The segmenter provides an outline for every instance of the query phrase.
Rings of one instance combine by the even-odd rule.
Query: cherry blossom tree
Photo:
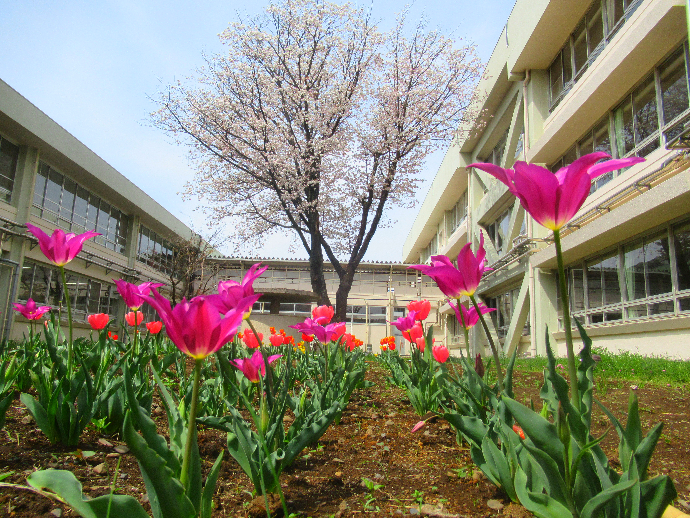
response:
[[[446,146],[467,114],[482,66],[470,44],[455,49],[451,39],[421,23],[408,30],[403,13],[391,31],[380,33],[365,9],[318,0],[285,0],[269,6],[263,15],[233,24],[220,36],[227,52],[206,58],[206,65],[187,81],[174,84],[158,99],[159,109],[153,115],[154,124],[174,136],[181,143],[191,144],[191,156],[199,168],[186,193],[208,201],[212,222],[231,219],[236,243],[252,246],[273,232],[291,231],[309,256],[312,288],[322,304],[330,304],[323,269],[327,258],[340,278],[336,298],[336,318],[343,320],[354,275],[377,229],[390,224],[385,213],[390,206],[414,207],[415,190],[425,157],[441,146]]]

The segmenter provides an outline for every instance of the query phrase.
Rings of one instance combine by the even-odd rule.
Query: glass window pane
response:
[[[603,39],[603,22],[601,4],[597,2],[591,12],[587,16],[587,20],[588,50],[590,55],[593,54],[596,48]]]
[[[598,263],[595,263],[587,265],[587,283],[588,305],[589,308],[596,308],[602,306],[603,302],[603,288],[601,278],[601,265]]]
[[[18,293],[18,299],[24,301],[30,298],[34,298],[37,303],[39,303],[32,295],[31,289],[33,280],[34,272],[34,264],[27,264],[30,262],[26,261],[22,268],[19,288]]]
[[[644,272],[644,249],[641,242],[626,246],[624,253],[624,269],[626,292],[628,300],[634,300],[646,297],[645,279]]]
[[[563,71],[561,59],[563,55],[559,54],[550,67],[549,71],[550,75],[550,81],[551,103],[553,104],[561,93],[563,89]]]
[[[570,301],[573,311],[576,312],[584,310],[584,294],[583,271],[581,268],[573,268],[570,272],[570,284],[571,286]]]
[[[647,271],[647,279],[649,296],[672,292],[672,288],[668,241],[667,237],[664,235],[645,243],[645,260]]]
[[[635,148],[635,137],[632,112],[632,102],[628,98],[624,103],[617,108],[614,113],[616,144],[619,158],[624,156]]]
[[[99,309],[99,304],[101,296],[101,288],[102,284],[99,282],[91,280],[89,283],[88,302],[88,312],[92,314],[102,312]]]
[[[4,139],[0,139],[0,175],[1,175],[10,181],[9,190],[12,190],[12,180],[14,180],[19,154],[19,147]]]
[[[604,305],[618,303],[621,301],[620,285],[618,279],[618,271],[619,267],[618,262],[618,256],[617,254],[604,260],[600,263],[602,272],[602,281],[604,289]]]
[[[63,176],[50,168],[45,197],[47,202],[49,200],[53,203],[51,210],[56,213],[61,200]]]
[[[572,53],[571,49],[570,42],[567,42],[562,51],[563,77],[563,86],[565,89],[568,85],[568,83],[572,81],[573,77],[579,69],[577,67],[573,73],[572,64]]]
[[[656,101],[656,93],[654,75],[652,74],[637,88],[633,95],[636,139],[636,144],[638,144],[658,130],[658,119]]]
[[[684,47],[681,46],[676,52],[661,65],[660,71],[663,113],[664,124],[668,124],[677,116],[689,108],[688,93],[688,86],[685,62],[685,56]]]
[[[579,155],[582,156],[588,154],[593,153],[593,145],[594,145],[592,133],[590,131],[584,138],[580,140],[579,145]]]
[[[690,224],[685,225],[676,229],[674,233],[674,239],[676,259],[678,289],[683,290],[690,289]]]
[[[575,30],[573,34],[573,45],[575,68],[576,73],[580,71],[587,63],[588,51],[587,44],[586,29],[584,23],[581,23]]]
[[[606,0],[607,14],[607,24],[609,32],[611,32],[622,17],[624,13],[624,0]]]

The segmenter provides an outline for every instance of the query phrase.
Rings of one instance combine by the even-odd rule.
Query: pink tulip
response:
[[[431,304],[428,300],[424,299],[425,300],[413,301],[409,302],[407,306],[408,310],[417,312],[415,318],[419,321],[425,320],[428,316],[431,308]]]
[[[253,383],[258,383],[260,380],[260,376],[264,376],[266,371],[264,359],[261,351],[257,350],[250,358],[230,360],[230,363],[242,371],[246,378]],[[273,355],[268,357],[267,363],[269,364],[282,356],[283,355]]]
[[[24,306],[20,303],[14,303],[14,309],[21,314],[28,320],[38,320],[43,315],[51,310],[51,306],[37,306],[35,302],[32,298],[29,298]]]
[[[127,307],[132,310],[138,310],[143,305],[144,301],[142,297],[150,294],[151,289],[160,287],[164,285],[162,283],[146,282],[136,285],[125,281],[121,279],[117,280],[113,279],[119,293],[123,299]]]
[[[172,309],[170,302],[161,295],[153,288],[150,296],[142,296],[158,313],[165,326],[168,337],[182,352],[198,360],[202,359],[218,350],[225,344],[233,339],[243,319],[244,312],[253,305],[260,295],[255,295],[247,297],[238,303],[235,309],[229,311],[222,316],[218,312],[217,308],[203,297],[196,297],[190,301],[184,299]]]
[[[336,340],[344,334],[346,329],[346,324],[343,322],[327,324],[324,328],[317,320],[306,318],[304,322],[290,327],[304,334],[314,336],[323,344]]]
[[[395,326],[399,331],[404,332],[408,331],[414,327],[417,323],[417,312],[413,310],[408,313],[405,317],[401,317],[394,321],[389,323]]]
[[[468,309],[463,304],[459,304],[459,308],[450,301],[449,304],[455,312],[457,320],[467,329],[474,327],[479,321],[479,315],[474,306]],[[478,303],[482,314],[486,314],[497,310],[495,308],[489,308],[482,303]],[[460,312],[460,311],[462,312],[462,317]]]
[[[50,237],[40,228],[28,223],[26,225],[29,232],[33,234],[39,241],[39,247],[49,261],[56,265],[61,267],[73,260],[81,250],[85,241],[101,234],[93,231],[89,231],[79,235],[72,233],[66,233],[61,229],[55,229]]]
[[[103,312],[98,314],[93,314],[88,316],[87,319],[92,329],[97,330],[101,330],[105,328],[109,321],[109,316]]]
[[[333,307],[324,305],[316,307],[312,311],[312,316],[315,321],[322,325],[330,323],[335,313]]]
[[[435,346],[435,344],[432,348],[432,353],[435,359],[440,363],[446,362],[449,356],[449,350],[446,346],[442,345]]]
[[[604,153],[598,152],[582,156],[571,164],[558,170],[555,174],[542,167],[519,161],[515,162],[514,169],[504,169],[490,163],[475,163],[468,166],[480,169],[490,174],[509,187],[510,192],[519,198],[524,209],[541,225],[551,230],[558,230],[571,220],[583,205],[590,192],[592,180],[605,173],[643,162],[645,158],[633,157],[624,159],[610,160],[597,164],[599,160],[611,157]]]
[[[253,282],[268,269],[268,266],[261,268],[261,263],[257,263],[250,268],[244,277],[241,283],[234,280],[228,280],[219,282],[218,287],[218,293],[206,296],[206,300],[216,306],[219,312],[224,314],[233,309],[243,300],[247,297],[254,295]],[[245,313],[245,318],[247,318],[251,312],[251,306]]]
[[[480,245],[476,255],[472,253],[470,243],[466,244],[461,250],[457,257],[457,268],[448,257],[441,255],[431,256],[431,265],[422,264],[409,267],[420,271],[433,279],[444,294],[452,298],[458,298],[462,296],[471,296],[475,293],[484,272],[489,270],[485,265],[486,252],[483,246],[485,237],[480,233]]]

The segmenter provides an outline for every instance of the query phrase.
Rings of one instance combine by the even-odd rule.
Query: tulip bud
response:
[[[268,429],[269,423],[269,415],[267,405],[266,397],[265,392],[262,396],[260,407],[260,413],[261,411],[260,419],[261,433],[264,437]]]
[[[475,360],[475,363],[474,368],[476,372],[479,377],[483,378],[485,371],[483,363],[481,354],[477,353]]]

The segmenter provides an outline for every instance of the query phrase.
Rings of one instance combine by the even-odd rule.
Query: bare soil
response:
[[[290,512],[301,517],[393,516],[482,517],[504,516],[527,517],[532,516],[519,506],[511,505],[507,497],[475,469],[466,446],[457,444],[455,431],[442,420],[428,423],[422,431],[411,435],[410,430],[418,420],[403,391],[385,382],[386,372],[376,364],[370,364],[367,377],[376,386],[355,393],[339,424],[330,428],[315,447],[306,451],[280,478]],[[145,504],[146,493],[135,458],[129,453],[118,454],[114,447],[123,444],[117,435],[105,437],[90,429],[84,433],[78,449],[50,444],[18,400],[9,412],[5,428],[0,434],[0,473],[15,472],[4,482],[25,483],[26,476],[36,469],[55,468],[72,470],[83,485],[85,495],[98,496],[109,492],[116,466],[120,462],[116,485],[119,493],[133,495]],[[679,496],[674,506],[690,514],[690,391],[688,386],[673,387],[648,384],[637,387],[644,433],[659,421],[664,422],[664,429],[651,464],[650,475],[667,474],[673,479]],[[216,493],[214,517],[265,516],[265,512],[254,498],[250,481],[231,457],[225,455]],[[77,515],[60,503],[23,490],[10,489],[0,493],[0,517],[67,517]],[[621,421],[625,423],[630,382],[599,380],[596,395]],[[199,445],[206,471],[226,444],[225,435],[214,430],[202,429],[199,434]],[[539,373],[517,372],[515,376],[516,398],[539,402],[538,394],[543,378]],[[604,449],[616,466],[618,439],[612,429],[604,441]],[[594,436],[602,433],[610,426],[605,416],[596,409],[593,420]],[[161,434],[167,429],[165,414],[154,404],[154,416],[158,421]],[[361,481],[366,477],[378,487],[370,492]],[[96,451],[93,457],[81,459],[78,451]]]

